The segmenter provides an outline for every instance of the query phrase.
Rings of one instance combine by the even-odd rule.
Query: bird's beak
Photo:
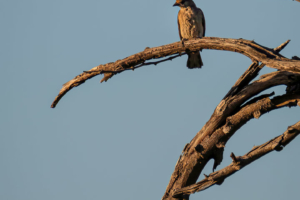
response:
[[[174,7],[175,6],[179,6],[181,4],[178,3],[176,3],[172,6]]]

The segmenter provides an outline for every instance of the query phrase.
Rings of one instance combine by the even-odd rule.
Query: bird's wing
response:
[[[205,18],[203,12],[200,8],[196,9],[198,10],[197,16],[202,19],[200,21],[203,23],[199,25],[202,26],[203,28],[203,38],[205,35],[206,27]]]

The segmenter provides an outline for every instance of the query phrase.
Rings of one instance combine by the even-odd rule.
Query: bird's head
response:
[[[194,6],[195,5],[193,1],[194,0],[176,0],[175,4],[173,6],[185,7]]]

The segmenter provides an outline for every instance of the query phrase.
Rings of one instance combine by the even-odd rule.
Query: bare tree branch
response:
[[[181,189],[177,190],[173,195],[175,197],[179,197],[185,194],[190,194],[204,190],[216,184],[222,184],[225,179],[239,170],[253,162],[257,160],[261,157],[275,150],[280,152],[283,148],[283,147],[289,144],[300,132],[300,121],[295,124],[291,126],[281,135],[259,146],[254,146],[248,153],[240,157],[236,157],[232,152],[231,157],[233,161],[230,165],[207,176],[201,181],[197,183]]]
[[[240,78],[239,78],[231,89],[224,98],[235,95],[237,93],[245,86],[249,84],[258,74],[261,69],[266,65],[264,64],[260,64],[259,66],[257,61],[254,61],[249,67]],[[283,43],[279,46],[275,48],[274,49],[275,52],[279,53],[283,48],[287,46],[290,41],[291,40],[287,40],[287,41]]]
[[[278,85],[292,85],[299,82],[300,78],[300,75],[288,72],[277,71],[264,76],[260,79],[245,87],[238,93],[232,97],[228,97],[221,102],[210,119],[185,148],[181,156],[176,165],[163,199],[172,199],[171,195],[173,190],[179,189],[195,183],[202,170],[206,164],[211,158],[215,159],[214,168],[221,163],[226,140],[220,138],[219,136],[224,134],[228,136],[239,128],[239,127],[232,125],[235,124],[235,120],[245,120],[244,123],[238,123],[242,126],[247,121],[249,116],[254,117],[251,115],[246,115],[249,111],[247,106],[241,110],[240,107],[243,103],[255,95],[271,87]],[[273,103],[266,109],[277,109],[271,105],[278,105]],[[264,104],[260,105],[257,103],[253,104],[261,108]],[[237,116],[237,118],[229,116]],[[256,116],[259,114],[257,111]],[[276,101],[274,97],[273,100]]]
[[[192,150],[188,153],[193,153],[193,146],[195,149],[196,145],[200,143],[207,135],[211,135],[216,128],[225,120],[227,116],[231,115],[237,109],[245,102],[255,95],[261,92],[274,86],[281,85],[289,85],[293,83],[298,83],[300,80],[300,75],[287,72],[276,71],[263,76],[260,79],[245,87],[237,94],[232,97],[228,97],[222,100],[220,104],[217,107],[214,113],[210,119],[205,125],[197,134],[195,138],[191,141],[190,145]],[[205,130],[205,134],[203,133]]]
[[[146,60],[155,59],[177,54],[181,55],[187,51],[194,51],[202,49],[210,49],[231,51],[240,53],[257,62],[261,62],[268,67],[274,68],[285,71],[300,73],[300,61],[288,59],[282,56],[275,51],[257,44],[255,42],[242,39],[230,39],[211,37],[206,37],[199,39],[194,39],[186,41],[183,46],[181,42],[177,42],[170,44],[152,48],[147,48],[143,51],[118,61],[97,66],[88,71],[84,72],[68,82],[64,84],[58,95],[52,103],[51,107],[54,108],[60,99],[71,89],[80,85],[89,79],[100,74],[105,74],[101,82],[106,81],[114,75],[129,69],[134,69],[138,65],[145,63]]]
[[[172,199],[171,194],[174,189],[178,189],[195,183],[199,175],[206,164],[213,156],[215,159],[214,169],[222,160],[222,151],[225,145],[217,141],[213,142],[207,141],[202,142],[205,138],[210,139],[216,130],[225,123],[225,119],[239,110],[241,105],[249,99],[264,90],[274,86],[284,84],[288,85],[297,82],[292,78],[289,82],[289,77],[295,76],[293,73],[285,72],[277,72],[271,73],[263,77],[259,80],[249,85],[246,85],[256,77],[260,69],[257,62],[253,62],[232,88],[239,88],[236,91],[232,89],[224,98],[218,106],[208,122],[203,127],[192,140],[189,144],[186,145],[176,165],[165,193],[162,199]],[[280,51],[290,41],[287,41],[274,50]],[[214,150],[216,143],[219,148],[217,148],[216,153]],[[209,148],[207,144],[212,144]],[[204,147],[206,151],[203,153]],[[300,77],[296,74],[298,78]]]
[[[216,108],[210,119],[197,134],[190,143],[186,145],[176,165],[170,181],[165,193],[162,199],[174,199],[173,195],[179,195],[178,191],[195,183],[204,167],[211,158],[215,159],[214,169],[220,164],[223,158],[223,151],[226,143],[229,139],[241,126],[254,117],[258,118],[266,112],[285,106],[295,106],[299,102],[300,74],[300,60],[296,59],[288,59],[279,54],[279,51],[285,47],[290,41],[287,41],[275,49],[264,47],[252,41],[241,39],[230,39],[210,37],[204,37],[204,38],[185,41],[184,45],[180,42],[152,48],[147,48],[143,51],[118,61],[97,66],[88,71],[85,71],[68,82],[64,84],[51,106],[53,109],[62,97],[71,89],[80,85],[89,79],[100,74],[105,74],[101,82],[106,81],[114,75],[127,70],[133,70],[140,67],[148,65],[155,65],[159,63],[171,60],[184,54],[188,51],[196,51],[202,49],[210,49],[231,51],[240,53],[250,58],[253,62],[243,75],[239,79]],[[271,100],[269,98],[272,94],[262,95],[253,99],[258,94],[267,89],[279,85],[287,85],[287,94],[282,96],[276,97]],[[250,84],[264,66],[266,66],[280,70],[263,76],[258,80]],[[166,57],[169,57],[155,62],[145,62],[148,60],[154,59]],[[184,199],[188,199],[190,193],[186,193],[182,192],[180,199],[185,195]],[[232,153],[232,157],[236,163],[240,161]],[[220,179],[213,184],[221,184]]]

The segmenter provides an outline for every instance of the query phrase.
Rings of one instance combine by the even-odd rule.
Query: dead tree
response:
[[[288,41],[273,49],[265,47],[254,42],[242,39],[230,39],[210,37],[203,37],[205,38],[189,40],[183,44],[179,42],[152,48],[147,48],[143,51],[112,63],[97,66],[88,71],[85,71],[68,82],[64,84],[51,106],[53,109],[62,97],[71,89],[80,85],[89,79],[100,74],[105,74],[101,82],[106,81],[115,75],[126,70],[132,70],[149,65],[156,65],[183,55],[188,51],[194,51],[202,49],[210,49],[231,51],[240,53],[250,58],[253,62],[232,87],[216,108],[210,119],[189,143],[185,146],[178,160],[165,193],[162,199],[168,200],[177,199],[188,199],[190,194],[201,191],[216,184],[220,185],[226,178],[242,168],[266,154],[274,150],[279,151],[300,133],[300,121],[289,127],[285,133],[259,146],[256,146],[243,156],[235,156],[234,153],[231,154],[232,162],[229,166],[205,176],[203,180],[197,183],[196,182],[203,169],[210,159],[214,159],[213,170],[222,162],[224,149],[227,142],[236,131],[251,119],[257,118],[266,113],[279,108],[286,107],[300,106],[300,60],[296,56],[291,59],[286,58],[278,53],[290,42]],[[277,96],[273,93],[265,95],[264,91],[268,89],[280,85],[286,85],[286,94]],[[277,71],[262,75],[258,80],[252,81],[258,76],[259,71],[265,66],[277,69]],[[153,62],[146,62],[147,60],[164,58]]]

